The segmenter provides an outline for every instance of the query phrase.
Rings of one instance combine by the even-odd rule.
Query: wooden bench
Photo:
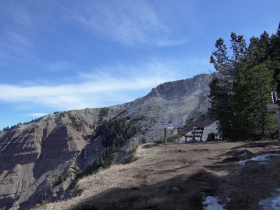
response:
[[[193,127],[193,129],[190,135],[185,135],[185,140],[187,144],[188,140],[187,142],[188,138],[192,138],[192,142],[194,142],[196,137],[200,137],[200,141],[202,141],[203,131],[204,131],[204,127]]]

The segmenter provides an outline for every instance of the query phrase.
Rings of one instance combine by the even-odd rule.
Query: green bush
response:
[[[47,200],[43,200],[41,205],[42,205],[43,208],[46,208],[47,206]]]
[[[173,142],[177,140],[178,138],[178,134],[176,135],[174,135],[167,138],[167,142]],[[165,140],[164,139],[160,139],[153,142],[160,143],[165,143]],[[180,137],[184,136],[187,134],[184,132],[180,132]]]

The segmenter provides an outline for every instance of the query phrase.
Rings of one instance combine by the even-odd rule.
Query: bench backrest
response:
[[[193,127],[193,129],[192,133],[203,133],[204,129],[204,127]]]
[[[193,129],[191,133],[193,134],[191,135],[187,135],[185,136],[187,140],[188,136],[189,138],[193,138],[194,141],[195,139],[195,137],[200,137],[200,142],[202,139],[204,128],[204,127],[193,127]]]

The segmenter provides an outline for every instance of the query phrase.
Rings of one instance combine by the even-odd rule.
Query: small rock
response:
[[[172,191],[176,192],[180,192],[181,191],[180,188],[179,188],[175,186],[173,186],[172,189]]]
[[[247,150],[243,149],[237,149],[236,148],[235,153],[240,154],[245,152]]]

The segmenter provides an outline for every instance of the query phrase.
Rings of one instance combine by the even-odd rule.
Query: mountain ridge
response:
[[[85,168],[101,155],[104,148],[102,145],[101,139],[93,144],[90,138],[95,129],[100,123],[113,118],[117,118],[136,119],[137,125],[142,131],[132,139],[139,142],[143,137],[149,141],[161,139],[163,135],[161,124],[168,122],[170,119],[173,123],[184,125],[198,119],[201,115],[206,113],[209,103],[207,97],[208,85],[213,76],[206,74],[202,74],[188,79],[163,83],[152,89],[147,95],[127,103],[100,108],[90,108],[61,112],[57,112],[47,115],[36,121],[25,124],[20,124],[6,131],[0,132],[0,181],[1,185],[0,194],[0,208],[9,208],[13,206],[20,209],[24,209],[35,205],[35,203],[43,197],[50,200],[54,200],[57,197],[64,195],[66,189],[75,177],[75,171],[79,167],[83,169]],[[89,156],[85,159],[82,155],[86,147],[89,151]],[[54,187],[54,183],[61,179],[63,178],[62,184]]]

